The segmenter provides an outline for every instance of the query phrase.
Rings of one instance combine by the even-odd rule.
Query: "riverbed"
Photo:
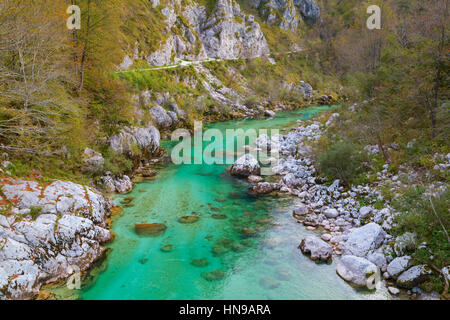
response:
[[[114,221],[112,229],[117,237],[108,246],[111,250],[104,264],[104,269],[90,284],[83,287],[80,294],[81,299],[328,299],[386,299],[390,297],[383,288],[371,292],[354,288],[340,278],[335,271],[336,260],[330,264],[317,264],[302,254],[297,247],[304,236],[311,234],[292,217],[292,209],[300,200],[290,196],[271,196],[255,197],[247,192],[249,185],[247,181],[234,178],[227,174],[227,165],[188,164],[178,165],[170,164],[160,169],[156,178],[136,185],[132,193],[114,199],[119,204],[126,197],[134,197],[131,205]],[[223,131],[230,128],[255,129],[286,129],[294,127],[298,119],[309,119],[331,108],[322,106],[298,111],[280,113],[274,119],[247,120],[217,123],[207,126]],[[135,223],[163,223],[168,226],[165,233],[157,237],[142,237],[135,233]],[[184,224],[177,221],[181,216],[198,216],[200,220],[191,224]],[[242,232],[244,227],[257,231],[253,236]],[[170,149],[173,143],[167,141],[164,146]]]

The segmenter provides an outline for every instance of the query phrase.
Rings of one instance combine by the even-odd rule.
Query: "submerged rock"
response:
[[[173,251],[174,247],[173,245],[169,244],[167,245],[166,245],[160,248],[161,251],[164,252],[169,252]]]
[[[131,203],[134,199],[134,197],[128,196],[130,197],[125,197],[124,199],[119,202],[122,204],[127,204]]]
[[[310,254],[310,258],[314,261],[327,261],[332,259],[332,254],[333,250],[332,246],[327,243],[319,238],[315,236],[309,236],[304,239],[300,243],[299,247],[304,254]]]
[[[261,171],[261,170],[260,166],[258,162],[252,155],[248,154],[246,154],[238,159],[232,166],[231,169],[231,175],[241,177],[247,177],[251,175],[259,175]]]
[[[214,219],[221,220],[227,219],[227,216],[224,214],[213,214],[210,216]]]
[[[282,267],[277,267],[275,270],[277,278],[281,280],[286,281],[292,278],[292,275],[289,269],[290,268]]]
[[[200,218],[197,216],[183,216],[178,219],[178,223],[179,222],[183,224],[191,224],[199,221]]]
[[[191,260],[190,264],[197,267],[204,267],[208,266],[208,263],[206,259],[204,258],[202,259],[195,259]]]
[[[257,233],[257,231],[253,229],[246,227],[242,229],[242,236],[245,237],[251,237],[256,235]]]
[[[143,236],[157,236],[161,235],[166,231],[167,227],[165,224],[159,223],[153,223],[149,224],[136,224],[135,226],[135,230],[138,235]]]
[[[280,286],[280,282],[273,278],[269,276],[267,276],[265,277],[260,279],[260,282],[259,282],[262,287],[268,289],[274,289]]]
[[[201,275],[205,280],[210,281],[217,281],[222,280],[226,277],[226,273],[222,270],[216,270],[206,273],[202,273]]]
[[[241,252],[245,250],[245,247],[243,245],[239,244],[237,244],[233,243],[231,246],[231,250],[234,252]]]

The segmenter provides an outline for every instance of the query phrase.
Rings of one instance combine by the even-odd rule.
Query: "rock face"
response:
[[[312,24],[317,22],[320,16],[320,10],[317,5],[313,0],[250,0],[253,7],[258,8],[260,14],[267,23],[271,25],[277,24],[281,29],[286,30],[297,31],[301,20],[309,24]]]
[[[252,155],[248,154],[241,156],[232,166],[231,169],[231,175],[241,177],[247,177],[251,175],[259,175],[261,171],[261,170],[260,166],[257,160]]]
[[[266,40],[259,25],[251,15],[245,15],[236,1],[232,0],[217,0],[215,6],[206,8],[198,1],[191,1],[181,4],[178,0],[164,3],[165,7],[159,9],[163,20],[159,22],[168,36],[161,43],[158,50],[150,53],[145,52],[147,62],[152,65],[160,66],[174,64],[178,59],[189,60],[204,60],[211,58],[231,59],[261,57],[270,54]],[[121,64],[120,69],[128,69],[134,62],[130,56],[126,56]],[[144,54],[137,52],[135,59]]]
[[[157,126],[161,129],[167,129],[171,127],[177,123],[178,119],[175,113],[170,111],[168,111],[172,114],[169,114],[165,109],[160,106],[156,106],[150,109],[150,114],[154,121],[156,122]]]
[[[315,236],[309,236],[304,239],[300,243],[299,247],[304,254],[310,254],[310,258],[315,261],[324,261],[331,260],[332,256],[333,248],[327,243],[319,238]]]
[[[320,16],[320,10],[316,3],[312,0],[294,0],[294,5],[298,8],[301,13],[302,16],[306,23],[312,24],[317,22]]]
[[[218,0],[215,8],[210,16],[197,27],[208,57],[220,58],[224,59],[261,57],[270,53],[266,40],[261,30],[259,25],[252,16],[245,16],[236,2],[232,0]]]
[[[347,256],[343,256],[339,262],[336,270],[339,276],[341,276],[344,280],[349,282],[357,286],[363,287],[367,285],[368,278],[377,272],[377,267],[371,262],[363,258],[349,255]]]
[[[75,266],[82,271],[86,269],[105,252],[100,245],[111,239],[111,234],[106,228],[107,224],[106,220],[110,213],[110,207],[105,198],[88,187],[70,182],[56,181],[45,187],[33,181],[13,180],[2,181],[1,190],[6,197],[3,202],[13,206],[9,214],[0,218],[0,299],[30,299],[37,295],[40,287],[44,283],[66,278],[73,273]],[[18,218],[17,214],[21,214],[24,218]]]
[[[398,277],[397,281],[397,285],[401,288],[410,289],[418,285],[427,280],[429,276],[432,272],[427,266],[423,265],[417,265],[405,271]]]
[[[369,252],[374,250],[378,248],[383,242],[385,234],[383,230],[378,224],[374,223],[370,223],[352,231],[348,236],[348,238],[344,245],[343,255],[353,255],[359,257],[365,257]]]
[[[144,128],[138,127],[125,127],[121,130],[119,134],[111,137],[109,141],[111,149],[132,158],[136,156],[136,151],[135,147],[137,146],[142,154],[151,156],[157,154],[160,150],[160,132],[153,126],[149,126]]]

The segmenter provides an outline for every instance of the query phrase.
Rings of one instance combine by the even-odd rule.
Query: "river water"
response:
[[[134,196],[133,206],[125,209],[121,216],[114,221],[112,229],[116,235],[115,241],[108,246],[112,249],[104,265],[104,270],[87,286],[83,288],[80,295],[82,299],[309,299],[384,299],[389,297],[384,288],[372,292],[355,289],[341,279],[335,272],[336,260],[331,264],[315,264],[297,248],[303,236],[311,234],[291,216],[292,209],[299,200],[292,197],[253,197],[245,192],[250,185],[245,181],[231,177],[226,173],[226,165],[177,165],[171,164],[160,169],[158,176],[152,180],[137,184],[132,193],[116,198],[117,204],[125,197]],[[272,119],[234,121],[214,124],[207,127],[224,131],[229,128],[281,129],[294,127],[297,119],[309,119],[321,112],[326,111],[329,107],[312,107],[301,111],[281,113]],[[159,237],[141,237],[135,233],[135,223],[166,223],[167,231]],[[181,224],[177,218],[188,215],[199,216],[199,221],[192,224]],[[246,238],[241,231],[246,227],[256,230],[257,235]],[[191,260],[200,260],[203,266],[194,266]],[[172,248],[171,252],[162,252],[161,247]],[[211,275],[215,275],[223,279],[211,281]],[[166,141],[165,146],[169,148],[173,145]],[[221,271],[210,274],[214,270]]]

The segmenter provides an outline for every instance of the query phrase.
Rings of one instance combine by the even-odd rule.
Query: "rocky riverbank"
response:
[[[386,286],[392,295],[397,295],[402,291],[413,297],[428,299],[440,297],[438,293],[425,294],[418,286],[427,280],[432,270],[426,265],[412,265],[412,258],[405,253],[414,241],[414,234],[404,234],[395,238],[390,234],[394,221],[394,217],[398,214],[383,197],[379,187],[389,184],[393,186],[391,192],[395,193],[398,187],[404,186],[397,176],[388,173],[386,165],[377,175],[378,180],[370,184],[344,187],[338,179],[328,185],[323,183],[324,179],[317,175],[311,147],[339,117],[339,113],[333,113],[326,123],[298,121],[299,127],[290,131],[288,134],[275,137],[259,137],[254,147],[262,147],[271,150],[277,149],[282,157],[272,169],[279,179],[277,183],[261,182],[261,177],[253,176],[259,169],[256,159],[248,156],[240,158],[231,168],[231,173],[239,177],[248,176],[252,191],[261,194],[268,194],[274,191],[281,193],[288,193],[301,199],[301,203],[293,210],[293,217],[308,230],[318,233],[299,240],[299,249],[316,261],[338,260],[336,271],[344,280],[355,286],[372,288],[380,283]],[[383,200],[384,208],[375,207],[376,200]],[[400,174],[414,176],[414,172],[404,169]],[[372,199],[363,206],[358,199]],[[448,274],[448,270],[442,271]]]
[[[101,245],[111,240],[112,235],[108,228],[108,219],[110,215],[111,203],[102,195],[91,188],[70,182],[62,181],[55,181],[48,185],[40,184],[34,181],[17,180],[3,178],[1,182],[0,197],[1,210],[0,219],[0,299],[30,299],[37,296],[41,285],[59,280],[64,279],[78,271],[83,271],[89,268],[91,264],[103,256],[105,250]]]

